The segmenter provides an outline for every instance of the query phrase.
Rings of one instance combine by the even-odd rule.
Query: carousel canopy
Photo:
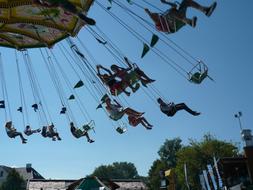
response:
[[[50,7],[37,4],[33,3],[33,0],[0,0],[0,46],[10,47],[12,48],[21,49],[41,47],[51,47],[57,42],[69,36],[75,36],[85,24],[78,16],[71,13],[66,10],[60,6],[56,7]],[[77,9],[85,13],[87,13],[90,7],[94,0],[70,0],[71,3],[76,6]]]

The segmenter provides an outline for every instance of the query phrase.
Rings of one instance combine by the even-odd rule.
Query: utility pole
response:
[[[242,115],[242,112],[240,111],[233,116],[238,119],[239,123],[239,126],[242,132],[243,129],[242,128],[241,119],[240,119]]]

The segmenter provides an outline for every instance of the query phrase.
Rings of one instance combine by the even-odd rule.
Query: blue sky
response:
[[[45,178],[79,178],[91,173],[96,167],[102,164],[109,164],[115,161],[125,161],[134,163],[140,175],[146,175],[153,161],[158,157],[157,152],[164,141],[176,137],[180,137],[186,145],[189,138],[201,139],[203,135],[209,132],[218,138],[228,141],[241,142],[239,125],[233,114],[239,111],[243,111],[242,123],[244,128],[252,129],[253,118],[252,113],[253,103],[252,99],[253,95],[252,85],[253,77],[252,55],[253,45],[253,31],[252,22],[253,14],[251,10],[253,4],[251,0],[238,1],[234,0],[218,1],[217,9],[209,19],[195,10],[188,11],[188,17],[198,15],[198,22],[195,30],[187,25],[177,33],[167,36],[192,55],[205,61],[210,69],[210,75],[215,81],[206,80],[202,85],[193,85],[179,75],[170,67],[162,62],[154,53],[150,52],[144,59],[140,59],[142,44],[118,24],[95,3],[92,7],[88,15],[96,19],[98,25],[129,59],[135,62],[149,75],[156,80],[155,85],[167,99],[176,103],[184,102],[192,108],[203,113],[198,117],[194,117],[183,111],[176,114],[173,118],[169,118],[160,112],[158,107],[149,99],[142,89],[129,97],[121,96],[125,106],[130,106],[139,111],[145,111],[145,117],[155,126],[150,132],[141,126],[134,128],[128,126],[128,132],[122,135],[118,134],[110,121],[102,110],[95,111],[97,104],[89,93],[87,88],[78,89],[77,93],[83,101],[90,116],[96,123],[96,133],[91,132],[90,135],[97,141],[92,144],[87,143],[85,139],[76,140],[71,136],[66,118],[58,114],[60,107],[60,102],[38,50],[29,51],[32,59],[33,65],[54,122],[63,139],[61,142],[53,142],[48,139],[44,139],[39,135],[35,135],[28,139],[28,144],[22,145],[19,139],[8,139],[3,126],[0,130],[0,140],[1,160],[0,164],[21,167],[30,162]],[[14,50],[6,48],[0,48],[4,64],[7,86],[14,125],[18,130],[23,131],[21,116],[16,110],[20,103]],[[108,67],[115,62],[112,56],[100,45],[94,39],[84,28],[78,36],[96,59],[98,63]],[[111,11],[116,14],[139,32],[148,40],[152,36],[114,5]],[[70,81],[74,84],[79,78],[69,67],[66,60],[59,52],[56,46],[53,50],[63,68],[67,73]],[[26,73],[23,66],[22,74],[27,104],[31,105],[33,101]],[[181,62],[178,56],[160,42],[157,47],[185,68],[190,67],[185,63]],[[39,127],[35,113],[29,108],[29,117],[33,127]],[[86,121],[78,111],[74,111],[77,119],[80,124]],[[130,6],[132,10],[148,19],[143,10]],[[149,1],[165,11],[167,7],[154,0]],[[1,109],[0,122],[4,125],[5,121],[4,113]],[[209,5],[212,1],[199,0],[201,4]],[[74,110],[77,106],[72,104]],[[20,63],[22,59],[19,53]],[[105,5],[107,1],[102,1]]]

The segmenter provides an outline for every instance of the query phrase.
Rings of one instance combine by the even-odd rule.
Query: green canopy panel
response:
[[[142,58],[149,52],[150,48],[145,42],[143,45],[143,48],[141,58]]]
[[[71,94],[68,99],[70,100],[74,100],[75,98],[76,97],[72,94]]]
[[[10,47],[18,49],[30,48],[37,47],[50,47],[59,41],[69,36],[76,36],[81,29],[85,23],[77,16],[67,11],[60,7],[53,7],[51,8],[33,4],[31,0],[21,0],[17,1],[9,0],[0,0],[0,46]],[[86,13],[89,9],[94,0],[70,0],[78,9]]]
[[[79,80],[74,87],[75,88],[79,88],[83,86],[84,84],[82,80]]]
[[[102,187],[104,187],[105,190],[110,190],[107,186],[100,181],[97,177],[88,177],[90,178],[85,178],[81,183],[76,189],[77,190],[98,190]]]

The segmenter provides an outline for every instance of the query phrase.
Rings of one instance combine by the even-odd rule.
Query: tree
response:
[[[187,163],[188,177],[188,181],[190,185],[196,189],[201,189],[199,183],[199,175],[202,170],[206,168],[207,164],[213,164],[213,156],[216,156],[218,158],[226,157],[230,157],[238,155],[238,148],[232,143],[224,141],[219,140],[209,134],[206,134],[203,139],[199,142],[195,140],[190,140],[189,146],[184,147],[177,152],[176,157],[177,157],[176,172],[178,183],[181,187],[181,189],[187,189],[185,183],[184,169],[184,164]]]
[[[25,187],[25,182],[24,180],[15,169],[12,169],[8,175],[6,181],[4,182],[3,183],[1,187],[0,186],[0,190],[23,190],[27,189]]]
[[[200,142],[192,139],[191,138],[188,146],[182,146],[180,138],[175,138],[171,140],[167,139],[163,145],[160,148],[158,152],[160,159],[155,160],[149,171],[148,178],[148,185],[151,190],[158,190],[160,186],[160,171],[164,171],[170,169],[175,168],[176,173],[177,189],[187,189],[185,183],[184,168],[184,164],[187,164],[188,177],[188,181],[190,185],[196,189],[200,189],[199,182],[199,175],[202,170],[206,168],[207,164],[213,164],[213,156],[216,156],[216,158],[236,156],[238,153],[238,149],[235,144],[217,139],[211,135],[207,133]]]
[[[179,138],[175,138],[169,141],[168,138],[160,148],[158,152],[160,159],[154,161],[148,174],[148,185],[151,190],[156,190],[160,189],[160,172],[163,171],[176,167],[177,160],[176,155],[176,154],[182,147],[182,143],[181,145],[182,140]]]
[[[113,164],[109,165],[102,165],[96,168],[92,174],[92,175],[96,176],[100,178],[119,179],[131,179],[139,177],[137,170],[134,164],[133,163],[123,162],[114,162]]]
[[[159,190],[160,188],[160,184],[161,180],[160,176],[160,172],[163,171],[167,170],[168,168],[166,163],[158,159],[154,161],[149,171],[148,176],[148,184],[147,184],[149,188],[149,189],[154,190]]]
[[[174,168],[176,165],[176,154],[182,147],[182,143],[181,145],[182,140],[179,138],[175,138],[171,140],[169,140],[167,139],[163,145],[160,148],[158,152],[159,155],[161,160],[167,164],[167,167],[172,168]]]

